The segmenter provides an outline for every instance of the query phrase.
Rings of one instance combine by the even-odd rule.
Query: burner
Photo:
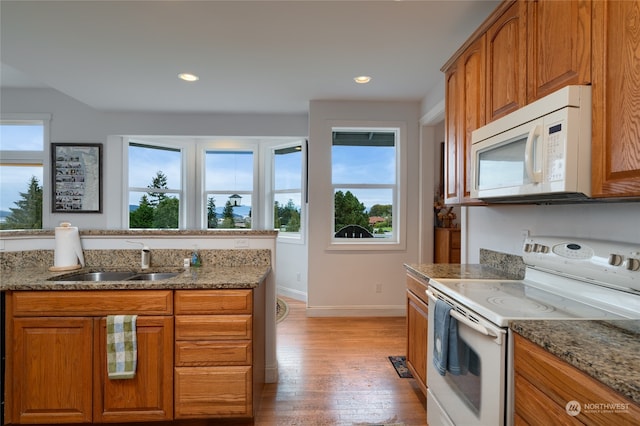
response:
[[[556,310],[553,306],[549,306],[533,300],[506,296],[496,296],[487,298],[488,302],[494,305],[499,306],[507,310],[523,312],[535,312],[548,313],[553,312]]]

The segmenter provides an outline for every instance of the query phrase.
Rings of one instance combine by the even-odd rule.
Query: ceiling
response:
[[[20,1],[0,0],[0,83],[3,88],[52,88],[98,110],[185,113],[307,113],[309,100],[375,100],[420,101],[432,90],[443,87],[442,65],[495,8],[500,1],[463,0],[451,1],[346,1],[336,0],[306,1],[237,1],[142,0]],[[193,84],[177,79],[178,72],[196,73],[201,79]],[[353,77],[364,74],[373,77],[369,84],[355,84]]]

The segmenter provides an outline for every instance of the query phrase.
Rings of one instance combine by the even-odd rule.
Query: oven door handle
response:
[[[499,338],[499,336],[491,330],[480,324],[475,323],[470,320],[465,316],[461,314],[454,309],[451,309],[449,312],[450,316],[472,329],[486,336],[494,337],[495,338]],[[426,293],[434,302],[438,300],[433,293],[429,290],[425,290]]]

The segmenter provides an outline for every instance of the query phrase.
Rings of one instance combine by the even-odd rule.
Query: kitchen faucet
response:
[[[144,243],[135,241],[131,241],[127,240],[128,243],[137,244],[138,244],[142,245],[141,256],[141,269],[144,270],[148,269],[150,266],[151,256],[151,252],[149,247]]]

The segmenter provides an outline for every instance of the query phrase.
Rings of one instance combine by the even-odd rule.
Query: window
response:
[[[205,150],[205,180],[204,191],[207,220],[206,219],[207,228],[237,228],[252,229],[252,208],[253,208],[255,156],[253,150]]]
[[[303,179],[303,152],[301,143],[274,148],[272,152],[273,160],[273,228],[280,231],[279,236],[299,239],[301,235],[303,195],[302,191]]]
[[[399,202],[400,198],[399,183],[399,152],[398,148],[399,128],[341,128],[333,127],[332,132],[332,164],[333,212],[333,244],[399,243]]]
[[[45,115],[31,118],[22,118],[3,116],[0,123],[0,229],[41,229],[43,225],[43,203],[50,198],[44,195],[44,176],[45,140],[48,140],[48,124],[51,116]]]
[[[180,148],[152,145],[130,141],[128,148],[129,166],[128,170],[129,188],[128,206],[129,214],[129,228],[179,228],[183,221],[180,207],[180,200],[183,193],[182,176],[182,152]]]

